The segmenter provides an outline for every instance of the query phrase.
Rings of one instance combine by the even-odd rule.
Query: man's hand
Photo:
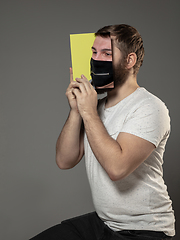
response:
[[[94,114],[97,115],[97,94],[90,82],[87,79],[83,74],[81,77],[82,78],[76,78],[76,82],[73,82],[72,87],[73,85],[72,91],[72,95],[73,93],[77,101],[77,107],[80,114],[83,119],[89,116]]]
[[[71,67],[70,70],[70,83],[66,91],[66,95],[68,99],[68,100],[71,110],[75,110],[78,114],[78,110],[76,97],[73,93],[73,90],[75,81],[73,81],[73,72]]]
[[[70,83],[67,89],[66,94],[67,97],[71,108],[69,115],[59,136],[56,145],[56,161],[59,168],[64,169],[69,169],[75,166],[82,158],[84,154],[84,129],[82,123],[82,118],[80,114],[79,113],[77,105],[77,99],[75,95],[73,93],[74,85],[75,81],[73,81],[73,75],[72,68],[70,68]]]

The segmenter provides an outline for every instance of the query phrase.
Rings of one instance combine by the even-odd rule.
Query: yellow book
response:
[[[70,39],[71,53],[71,57],[73,73],[73,78],[75,81],[75,78],[80,78],[82,74],[89,80],[91,80],[90,71],[90,61],[92,54],[92,50],[91,48],[95,39],[95,37],[94,33],[85,33],[83,34],[70,34]]]

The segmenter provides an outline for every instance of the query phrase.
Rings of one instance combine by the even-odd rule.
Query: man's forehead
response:
[[[95,39],[94,43],[93,44],[93,48],[98,49],[107,49],[111,50],[112,49],[111,44],[111,38],[109,37],[105,37],[97,36]]]

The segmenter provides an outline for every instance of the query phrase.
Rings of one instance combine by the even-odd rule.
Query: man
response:
[[[62,169],[69,169],[77,165],[84,155],[94,204],[96,212],[65,221],[41,234],[34,239],[131,239],[172,239],[175,233],[174,226],[174,215],[169,197],[163,179],[162,168],[165,145],[170,133],[170,121],[167,108],[162,101],[137,84],[137,74],[143,61],[144,51],[142,38],[136,29],[128,25],[123,24],[104,27],[95,34],[96,38],[92,47],[91,71],[92,79],[92,85],[84,75],[74,81],[72,70],[70,68],[70,84],[66,93],[71,109],[67,120],[57,141],[56,149],[57,149],[56,159],[58,166]],[[97,92],[107,91],[107,96],[98,102]]]

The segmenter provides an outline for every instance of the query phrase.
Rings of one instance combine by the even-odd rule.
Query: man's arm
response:
[[[83,138],[84,132],[82,122],[82,118],[78,111],[76,98],[72,92],[73,84],[74,86],[72,69],[70,67],[70,83],[67,89],[66,93],[69,103],[71,109],[67,120],[60,134],[56,144],[56,161],[58,166],[62,169],[68,169],[74,167],[82,158],[84,153],[84,149]]]
[[[76,96],[78,109],[84,122],[84,126],[87,136],[89,143],[94,154],[99,162],[113,181],[119,180],[126,177],[131,173],[151,154],[155,147],[153,144],[141,138],[131,134],[125,133],[120,133],[116,140],[115,140],[109,135],[104,126],[98,115],[96,105],[97,97],[95,92],[92,87],[84,77],[81,79],[77,79],[76,87],[73,91]]]
[[[71,111],[70,112],[68,118],[61,132],[56,144],[56,161],[59,168],[64,169],[69,169],[74,167],[82,159],[84,152],[83,136],[84,136],[83,132],[82,121],[81,117],[76,114],[75,112]]]
[[[127,133],[120,133],[115,141],[109,134],[108,134],[103,124],[99,118],[96,114],[92,115],[84,117],[84,123],[87,136],[92,150],[97,159],[104,169],[105,169],[111,180],[116,181],[122,179],[126,177],[136,169],[152,152],[156,148],[153,144],[141,138],[131,134]]]

